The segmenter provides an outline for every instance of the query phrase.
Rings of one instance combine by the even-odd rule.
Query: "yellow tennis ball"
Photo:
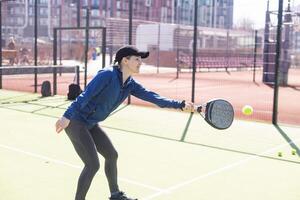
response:
[[[296,149],[292,149],[292,155],[296,155],[297,152]]]
[[[282,152],[278,152],[278,156],[281,157],[282,157]]]
[[[242,109],[242,113],[245,115],[252,115],[253,113],[253,108],[249,105],[245,105]]]

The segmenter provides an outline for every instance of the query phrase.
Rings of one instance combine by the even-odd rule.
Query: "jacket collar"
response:
[[[121,87],[126,87],[132,82],[132,78],[130,75],[128,78],[123,85],[123,73],[120,69],[119,66],[115,65],[116,66],[113,66],[117,73],[117,74],[119,81]]]

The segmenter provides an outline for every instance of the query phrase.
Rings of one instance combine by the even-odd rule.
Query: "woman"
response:
[[[116,54],[115,61],[115,66],[100,70],[96,76],[91,81],[86,88],[69,107],[64,114],[56,123],[56,130],[59,134],[64,128],[71,141],[76,151],[84,163],[84,167],[80,175],[78,182],[75,200],[84,200],[90,186],[92,180],[99,168],[99,161],[97,151],[105,158],[105,173],[108,181],[111,194],[110,200],[133,200],[120,191],[117,182],[117,160],[118,154],[112,143],[105,132],[97,123],[102,121],[126,99],[129,94],[146,101],[148,101],[162,107],[172,108],[186,110],[193,112],[193,104],[169,99],[162,97],[155,93],[147,90],[133,79],[132,75],[139,72],[140,67],[142,63],[142,59],[149,56],[149,52],[141,52],[133,46],[126,46],[119,49]]]

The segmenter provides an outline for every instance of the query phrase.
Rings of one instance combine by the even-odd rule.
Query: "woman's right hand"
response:
[[[69,125],[70,121],[70,120],[65,117],[60,117],[62,118],[58,119],[55,125],[56,127],[56,132],[59,133]]]

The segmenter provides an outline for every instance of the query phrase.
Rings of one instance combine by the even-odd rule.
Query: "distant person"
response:
[[[15,50],[16,49],[16,45],[15,41],[13,37],[10,37],[9,40],[7,47],[9,50]]]
[[[16,50],[16,43],[13,37],[10,37],[8,42],[7,49],[10,50]],[[16,54],[11,54],[11,56],[9,58],[9,65],[14,65],[16,56],[14,55]]]
[[[29,50],[25,47],[24,47],[20,49],[20,64],[26,64],[30,65],[29,56]]]
[[[100,56],[101,52],[101,48],[99,47],[97,47],[95,48],[97,56]]]
[[[97,53],[96,48],[93,48],[92,51],[92,60],[96,60],[97,58]]]
[[[99,160],[97,152],[101,154],[105,159],[105,172],[108,182],[111,195],[110,200],[135,200],[128,197],[118,187],[117,163],[118,153],[108,136],[98,124],[98,122],[105,120],[130,94],[141,99],[155,104],[160,107],[167,108],[171,108],[185,110],[193,112],[193,104],[182,101],[174,100],[166,98],[146,89],[139,83],[133,79],[132,74],[138,74],[142,63],[142,59],[149,56],[149,52],[142,52],[132,46],[126,46],[119,49],[116,54],[114,62],[114,66],[100,70],[96,76],[92,79],[85,89],[69,107],[62,116],[56,123],[56,132],[59,133],[64,129],[71,141],[77,153],[85,165],[79,177],[75,200],[84,200],[88,191],[93,178],[99,168]]]

